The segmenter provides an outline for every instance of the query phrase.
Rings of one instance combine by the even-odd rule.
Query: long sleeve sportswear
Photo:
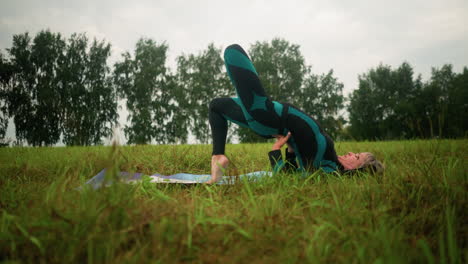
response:
[[[268,153],[269,158],[272,168],[273,172],[277,172],[282,171],[284,172],[289,171],[291,172],[296,170],[298,167],[297,161],[296,160],[296,156],[294,152],[289,152],[287,147],[285,153],[285,160],[283,161],[282,153],[280,149],[278,150],[273,150]]]

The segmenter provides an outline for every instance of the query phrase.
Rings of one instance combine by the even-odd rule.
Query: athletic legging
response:
[[[257,72],[245,51],[239,45],[235,44],[225,48],[224,57],[227,72],[236,90],[238,97],[234,98],[215,98],[210,104],[209,118],[213,140],[213,155],[224,154],[227,131],[227,120],[237,124],[251,129],[260,136],[267,137],[277,134],[285,135],[290,131],[292,135],[289,142],[294,149],[301,170],[314,171],[321,168],[326,172],[332,172],[341,169],[341,165],[338,161],[333,142],[329,136],[323,131],[315,120],[297,108],[292,105],[270,100],[267,96],[260,82]]]

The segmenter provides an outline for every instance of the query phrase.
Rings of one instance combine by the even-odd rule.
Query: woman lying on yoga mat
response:
[[[330,137],[326,134],[315,120],[293,105],[269,100],[261,84],[254,66],[244,50],[239,45],[235,44],[225,48],[224,57],[227,72],[236,90],[238,97],[234,98],[217,98],[211,101],[209,108],[209,118],[213,140],[213,148],[211,166],[211,179],[207,183],[217,182],[221,177],[224,169],[228,166],[229,161],[225,155],[225,145],[227,133],[227,120],[252,130],[259,135],[267,138],[276,137],[277,141],[269,155],[274,171],[293,168],[301,170],[314,171],[320,169],[326,172],[341,172],[358,169],[369,168],[376,172],[383,171],[383,165],[370,153],[350,153],[338,157],[334,148],[334,144]],[[280,147],[287,143],[288,147],[286,153],[286,162],[283,162]]]

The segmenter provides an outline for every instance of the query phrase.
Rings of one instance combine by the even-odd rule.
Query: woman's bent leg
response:
[[[213,146],[213,150],[212,155],[219,155],[225,153],[225,146],[227,134],[228,126],[227,122],[228,120],[239,125],[239,126],[248,127],[247,123],[240,106],[240,100],[237,98],[217,98],[210,101],[209,112],[209,120],[212,134]]]
[[[228,126],[227,122],[228,120],[241,126],[248,127],[242,111],[239,105],[241,101],[237,98],[216,98],[211,101],[209,108],[209,118],[210,126],[212,131],[213,147],[211,166],[211,178],[207,183],[211,184],[219,181],[229,163],[229,161],[225,155],[225,148]]]

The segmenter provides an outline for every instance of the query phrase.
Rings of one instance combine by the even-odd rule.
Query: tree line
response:
[[[43,30],[32,37],[27,33],[13,35],[12,47],[0,52],[0,138],[5,145],[5,136],[9,118],[15,123],[16,145],[49,146],[61,141],[67,145],[101,145],[104,138],[112,136],[113,130],[118,124],[118,101],[124,102],[129,114],[124,130],[129,144],[168,143],[186,143],[190,134],[200,143],[209,143],[211,138],[208,120],[208,104],[214,97],[235,97],[235,91],[226,74],[221,48],[210,43],[206,49],[194,54],[182,54],[176,58],[176,69],[172,70],[167,66],[168,44],[144,37],[137,41],[134,51],[122,53],[118,61],[110,65],[111,44],[103,40],[90,39],[84,34],[73,34],[67,38],[58,33]],[[468,129],[468,70],[466,66],[461,73],[454,72],[450,64],[432,70],[430,79],[423,83],[421,75],[416,76],[411,65],[405,61],[397,69],[381,64],[358,76],[359,86],[346,98],[343,94],[343,84],[335,77],[332,69],[325,73],[315,75],[300,51],[300,46],[279,38],[270,41],[256,42],[249,47],[248,52],[270,97],[274,100],[292,103],[314,117],[333,138],[363,140],[445,137],[466,137]],[[229,134],[237,136],[241,142],[256,142],[266,140],[243,128],[231,125]]]

